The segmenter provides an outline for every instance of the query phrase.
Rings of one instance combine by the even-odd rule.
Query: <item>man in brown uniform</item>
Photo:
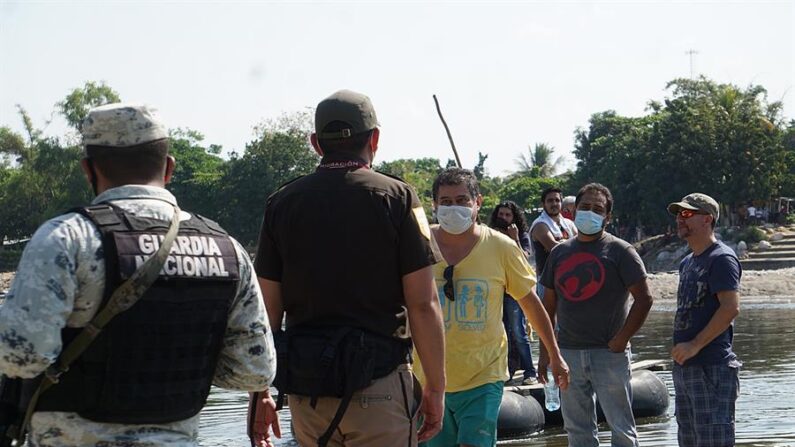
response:
[[[255,265],[273,328],[281,328],[284,314],[289,348],[289,366],[279,356],[279,375],[289,376],[279,391],[291,393],[290,404],[295,437],[300,445],[322,445],[329,441],[334,445],[357,446],[405,446],[429,439],[441,429],[445,383],[444,366],[444,337],[440,308],[431,266],[437,262],[430,247],[428,222],[414,190],[401,180],[371,170],[371,164],[378,147],[380,132],[373,107],[367,96],[343,89],[318,103],[311,143],[322,158],[316,172],[289,183],[268,198]],[[412,340],[427,378],[421,406],[414,392],[415,383],[409,363]],[[337,377],[356,390],[352,396],[333,388]],[[423,426],[416,430],[417,413],[423,414]],[[363,383],[350,384],[356,375],[364,375]],[[337,352],[337,358],[324,358],[327,352]],[[301,379],[306,377],[306,389],[301,389]],[[273,421],[270,404],[265,408]]]

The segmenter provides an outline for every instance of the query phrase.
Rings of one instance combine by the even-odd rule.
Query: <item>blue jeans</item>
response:
[[[524,378],[535,377],[537,374],[533,362],[530,344],[526,328],[526,319],[518,303],[511,297],[505,294],[503,302],[503,320],[508,338],[509,346],[515,347],[519,360],[520,368],[524,370]]]
[[[597,398],[612,432],[611,445],[615,447],[638,447],[637,434],[631,405],[632,395],[630,383],[631,374],[629,349],[621,353],[614,353],[605,348],[579,350],[561,349],[562,356],[570,367],[570,381],[568,389],[561,392],[561,409],[564,421],[564,427],[568,435],[569,447],[599,447],[595,400]]]

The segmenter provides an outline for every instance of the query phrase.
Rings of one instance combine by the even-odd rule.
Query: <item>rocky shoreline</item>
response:
[[[747,270],[743,272],[741,287],[741,298],[745,298],[757,300],[771,298],[795,299],[795,267],[776,270]],[[652,294],[656,300],[675,301],[678,284],[678,272],[673,272],[649,273],[649,283]],[[7,291],[14,276],[14,272],[2,272],[0,276],[0,293]]]

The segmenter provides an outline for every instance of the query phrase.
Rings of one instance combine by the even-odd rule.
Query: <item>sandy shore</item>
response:
[[[741,297],[755,298],[768,297],[795,297],[795,268],[775,270],[749,270],[743,272],[741,287]],[[655,299],[662,300],[675,300],[678,283],[678,273],[655,273],[650,275],[650,288]],[[5,273],[0,273],[0,292],[6,291],[9,287],[14,274],[12,271]]]
[[[751,298],[772,297],[795,297],[795,268],[774,270],[747,270],[743,272],[741,282],[741,297]],[[678,284],[678,273],[655,273],[650,275],[650,288],[655,299],[668,300],[675,300]]]

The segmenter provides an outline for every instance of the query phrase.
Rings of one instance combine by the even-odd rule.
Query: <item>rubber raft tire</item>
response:
[[[549,412],[544,407],[544,395],[542,387],[530,390],[530,395],[524,397],[506,390],[503,397],[504,410],[501,406],[498,422],[498,440],[511,439],[532,434],[542,430],[544,426],[550,427],[563,425],[562,414],[560,410]],[[632,372],[631,383],[633,393],[632,410],[635,418],[661,416],[666,414],[670,401],[669,393],[666,385],[654,372],[647,370],[637,370]],[[597,401],[597,417],[600,422],[604,421],[603,413]],[[514,396],[522,398],[531,402],[530,407],[517,402]],[[536,409],[542,413],[540,416],[535,413]]]
[[[545,425],[544,411],[541,406],[535,399],[523,396],[517,393],[506,390],[503,394],[497,422],[497,437],[501,440],[525,438],[542,430]]]

